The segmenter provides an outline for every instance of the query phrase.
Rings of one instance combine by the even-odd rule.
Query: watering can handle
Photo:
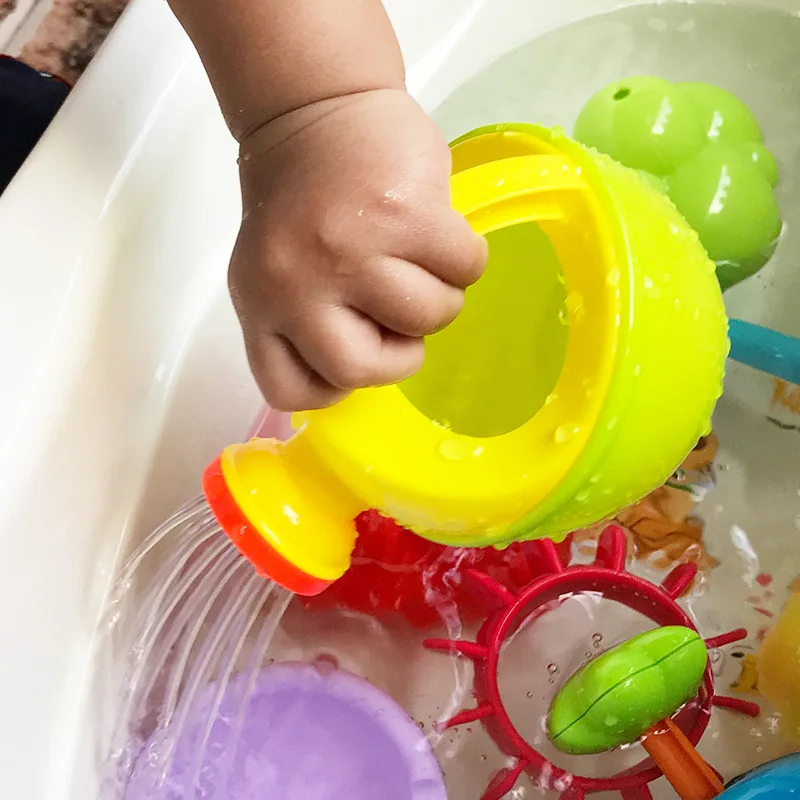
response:
[[[561,155],[527,155],[488,162],[455,174],[451,179],[452,206],[467,219],[478,234],[485,235],[499,229],[527,222],[559,221],[568,215],[570,204],[569,195],[587,189],[577,168]]]

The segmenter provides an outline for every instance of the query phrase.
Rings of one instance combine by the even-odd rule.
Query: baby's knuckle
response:
[[[370,384],[372,369],[367,360],[351,353],[345,352],[334,354],[330,362],[330,382],[342,389],[351,389],[364,387]]]
[[[407,308],[406,315],[406,326],[409,335],[416,336],[423,336],[431,334],[441,326],[444,320],[444,316],[441,309],[430,303],[421,302],[417,302]]]
[[[263,392],[266,401],[272,409],[281,412],[290,412],[295,410],[303,404],[297,392],[288,387],[278,385],[274,385],[266,388]]]
[[[451,322],[461,309],[462,305],[463,294],[457,291],[448,291],[434,301],[430,301],[426,303],[418,303],[410,308],[410,321],[412,326],[411,335],[422,336],[429,335],[440,330]]]

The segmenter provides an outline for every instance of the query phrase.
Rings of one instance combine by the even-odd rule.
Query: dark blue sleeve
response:
[[[0,55],[0,193],[4,190],[38,141],[64,101],[70,89],[69,85],[56,77],[41,73],[10,57]]]

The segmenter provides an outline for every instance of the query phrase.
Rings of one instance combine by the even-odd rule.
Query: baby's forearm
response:
[[[377,89],[405,87],[403,62],[393,30],[380,0],[169,0],[171,7],[191,37],[204,63],[231,131],[240,140],[256,128],[288,112],[328,98]]]

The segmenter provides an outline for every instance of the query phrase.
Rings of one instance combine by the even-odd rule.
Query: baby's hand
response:
[[[264,126],[242,141],[240,162],[244,215],[229,274],[231,293],[242,324],[250,365],[267,402],[281,411],[326,407],[356,388],[392,383],[416,373],[423,361],[423,337],[447,326],[461,310],[464,289],[479,278],[486,260],[486,244],[450,206],[449,179],[451,162],[447,145],[433,122],[404,91],[380,90],[328,100],[294,111]]]

